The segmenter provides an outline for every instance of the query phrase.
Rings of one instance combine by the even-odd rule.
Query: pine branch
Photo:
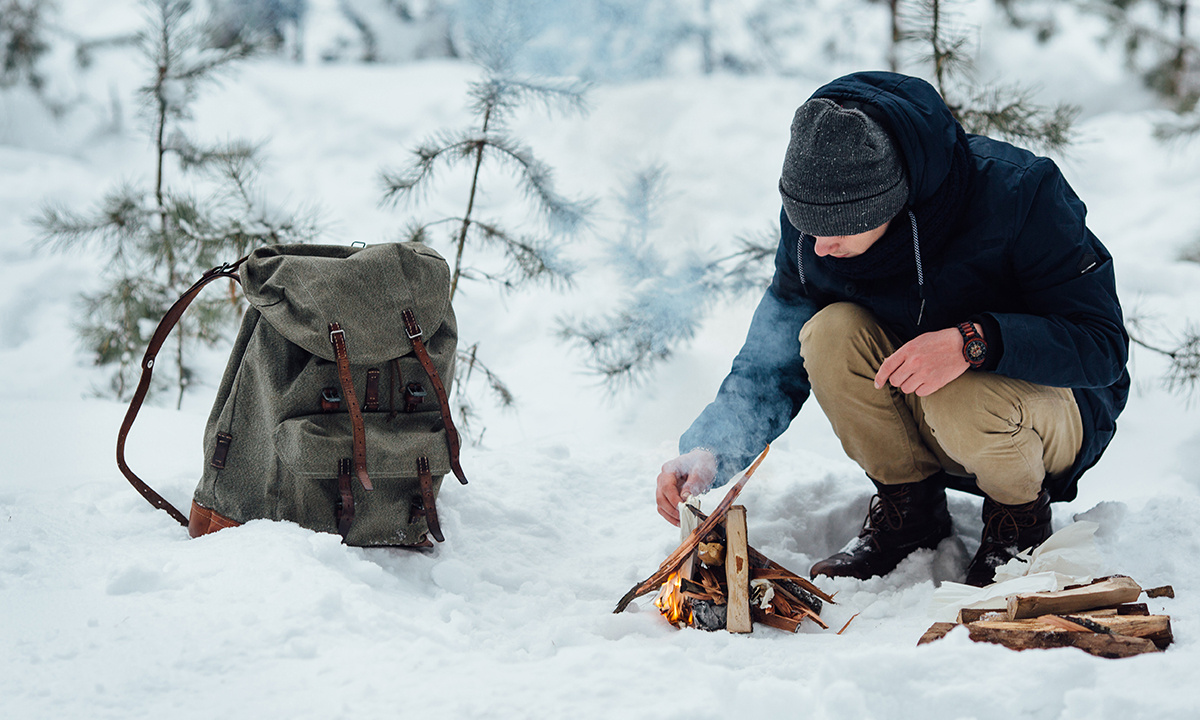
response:
[[[98,210],[91,214],[79,214],[55,204],[44,204],[40,216],[33,219],[34,224],[42,231],[36,242],[38,246],[58,252],[112,242],[119,257],[124,251],[128,243],[146,231],[148,220],[155,214],[142,205],[137,193],[128,185],[105,196]]]
[[[480,147],[489,142],[486,137],[472,131],[445,132],[425,141],[413,150],[414,160],[411,165],[400,171],[382,171],[381,178],[384,192],[383,203],[389,206],[394,206],[403,200],[418,196],[424,190],[427,183],[438,171],[440,167],[450,168],[462,162],[470,162]]]
[[[1033,103],[1031,90],[1015,85],[980,89],[966,107],[959,108],[959,118],[967,132],[974,133],[1027,144],[1044,151],[1060,152],[1073,142],[1073,126],[1080,113],[1078,106],[1063,104],[1050,108]]]
[[[581,230],[586,223],[586,218],[595,205],[593,200],[572,201],[558,194],[553,188],[553,173],[549,166],[534,157],[531,149],[527,146],[517,143],[505,135],[490,135],[485,140],[485,154],[490,149],[495,150],[499,159],[517,170],[519,185],[528,197],[536,202],[549,221],[553,232],[567,234]]]
[[[470,83],[468,87],[468,94],[473,100],[471,110],[480,117],[490,113],[494,124],[502,125],[513,111],[522,106],[533,104],[540,106],[545,112],[552,114],[559,111],[577,115],[586,114],[588,108],[586,100],[588,85],[577,80],[517,79],[492,73],[486,79]]]

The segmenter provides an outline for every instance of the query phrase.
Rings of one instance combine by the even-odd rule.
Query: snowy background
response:
[[[654,478],[681,433],[712,396],[739,346],[757,297],[717,307],[695,340],[637,390],[608,394],[552,333],[562,313],[607,307],[624,290],[600,269],[584,269],[566,294],[540,290],[503,296],[477,285],[455,302],[463,338],[475,339],[518,398],[515,412],[486,411],[483,443],[463,451],[469,486],[448,483],[438,502],[448,542],[427,554],[358,549],[287,524],[256,522],[196,540],[133,492],[116,468],[113,450],[125,405],[91,394],[104,381],[76,340],[77,294],[96,285],[98,256],[35,251],[32,218],[47,199],[87,208],[121,180],[146,180],[152,152],[130,108],[139,79],[130,58],[113,52],[86,72],[57,75],[57,91],[90,99],[60,121],[20,88],[0,93],[0,458],[0,716],[16,718],[408,718],[714,718],[727,716],[842,718],[1193,718],[1200,712],[1200,417],[1185,399],[1162,390],[1163,360],[1135,349],[1131,365],[1135,386],[1112,447],[1081,484],[1078,500],[1054,507],[1056,529],[1080,515],[1097,522],[1106,572],[1130,574],[1145,587],[1173,584],[1178,598],[1149,601],[1152,611],[1171,614],[1176,641],[1168,652],[1116,661],[1069,649],[1021,652],[969,642],[963,632],[918,648],[937,584],[959,579],[980,532],[978,498],[953,495],[950,506],[960,538],[915,555],[885,579],[821,581],[839,602],[823,612],[829,632],[807,624],[797,636],[762,627],[747,637],[671,628],[644,599],[623,615],[610,613],[623,592],[654,571],[679,538],[654,509]],[[519,113],[512,129],[556,169],[560,191],[599,199],[595,228],[570,251],[585,264],[621,224],[614,197],[632,172],[658,162],[669,172],[662,228],[652,236],[665,253],[729,245],[733,236],[769,227],[778,214],[777,175],[793,111],[817,86],[847,70],[882,65],[879,52],[811,64],[801,74],[707,75],[680,69],[593,87],[586,117],[549,119],[536,112]],[[448,58],[404,64],[322,63],[314,52],[303,62],[257,59],[202,96],[193,127],[199,137],[266,139],[268,189],[285,202],[320,207],[326,243],[394,240],[412,210],[381,208],[378,171],[404,162],[411,146],[439,128],[467,125],[466,84],[480,76],[474,64]],[[1167,116],[1084,24],[1045,47],[1002,27],[981,10],[984,67],[1042,87],[1046,99],[1081,103],[1080,140],[1059,163],[1090,211],[1090,225],[1113,253],[1125,308],[1170,333],[1200,315],[1200,266],[1176,259],[1200,234],[1200,143],[1165,145],[1152,138],[1153,124]],[[843,454],[815,403],[810,402],[745,489],[751,544],[800,573],[840,547],[859,527],[871,486]],[[182,410],[147,406],[130,438],[128,462],[170,501],[186,509],[201,466],[200,438],[224,355],[205,359],[207,386],[188,394]],[[98,35],[137,27],[132,3],[63,0],[60,22],[77,32]],[[877,7],[856,17],[829,11],[830,27],[886,25]],[[451,204],[465,192],[465,178],[448,174],[435,195]],[[501,209],[513,199],[498,181],[484,201]]]

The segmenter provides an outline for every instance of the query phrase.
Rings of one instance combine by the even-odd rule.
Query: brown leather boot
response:
[[[1004,505],[985,497],[982,510],[984,525],[980,547],[967,569],[965,583],[977,587],[983,587],[994,582],[996,568],[1005,564],[1020,552],[1040,545],[1052,534],[1049,496],[1043,490],[1033,502],[1019,505]]]
[[[888,574],[906,557],[917,549],[934,548],[951,533],[952,528],[947,506],[944,486],[927,480],[899,485],[886,485],[876,482],[877,494],[872,498],[861,532],[849,545],[840,552],[815,564],[810,571],[810,576],[849,577],[864,579]]]

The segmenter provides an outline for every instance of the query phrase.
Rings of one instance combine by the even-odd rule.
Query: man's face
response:
[[[818,256],[831,256],[837,258],[847,258],[860,255],[867,250],[884,235],[891,221],[878,227],[859,234],[842,236],[813,236],[815,241],[815,251]]]

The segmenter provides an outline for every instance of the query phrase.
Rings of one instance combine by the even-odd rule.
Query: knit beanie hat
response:
[[[779,186],[785,212],[793,226],[805,234],[819,236],[837,236],[858,234],[876,228],[895,217],[906,203],[909,187],[902,161],[887,131],[860,110],[843,108],[828,98],[814,98],[804,103],[795,113]]]

